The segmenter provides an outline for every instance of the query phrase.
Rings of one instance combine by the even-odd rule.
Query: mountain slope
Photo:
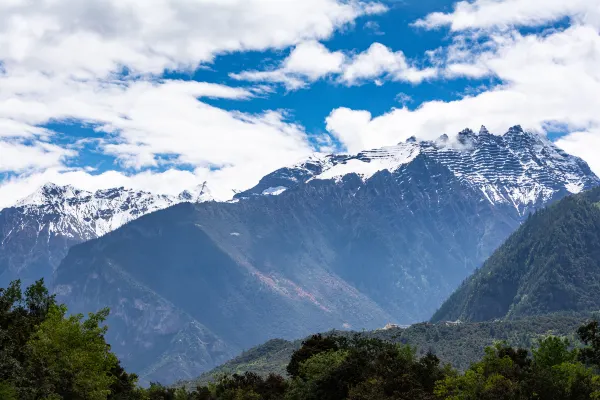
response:
[[[463,131],[455,141],[445,136],[434,142],[417,142],[413,140],[395,146],[348,155],[317,157],[295,166],[278,170],[262,179],[255,188],[237,195],[234,202],[177,205],[138,219],[109,234],[73,248],[56,271],[55,280],[61,300],[70,305],[86,304],[88,309],[136,304],[137,287],[143,287],[188,316],[230,349],[247,348],[274,337],[293,338],[328,329],[373,329],[391,322],[403,324],[426,320],[449,294],[519,226],[528,212],[571,193],[595,186],[600,182],[582,160],[565,154],[545,139],[515,128],[503,136]],[[116,336],[123,338],[124,348],[145,334],[136,330],[148,318],[131,308],[111,317]],[[181,358],[168,368],[189,371],[190,358]],[[150,345],[147,357],[164,353]],[[198,374],[215,360],[210,355],[204,366],[198,366]],[[161,309],[160,303],[149,303],[145,309]],[[141,366],[136,371],[154,369]],[[88,290],[93,283],[99,290]]]
[[[146,192],[120,188],[101,190],[93,193],[77,189],[71,186],[60,186],[52,184],[46,184],[34,193],[19,202],[13,207],[0,210],[0,287],[4,287],[12,280],[19,278],[26,284],[43,277],[50,285],[53,272],[72,245],[101,236],[142,215],[182,202],[198,202],[211,200],[210,194],[204,184],[190,191],[184,191],[178,196],[157,195]]]
[[[600,309],[600,209],[600,189],[593,190],[566,198],[532,216],[491,256],[489,260],[448,299],[433,317],[433,321],[447,320],[478,321],[500,318],[540,314],[557,311],[579,311]]]
[[[351,310],[345,315],[323,303],[311,293],[290,280],[266,275],[255,269],[250,263],[227,252],[202,229],[201,223],[205,223],[191,204],[182,204],[141,218],[106,236],[74,247],[58,269],[55,278],[58,299],[68,304],[73,313],[108,306],[117,311],[110,316],[108,342],[118,344],[114,349],[128,367],[141,373],[143,379],[169,382],[185,376],[196,375],[219,364],[225,356],[229,357],[272,334],[290,337],[309,334],[313,328],[327,329],[331,324],[341,327],[345,324],[369,325],[389,318],[375,303],[331,274],[319,271],[318,279],[327,282],[337,282],[337,286],[330,289],[332,298],[339,296],[342,303],[348,303],[348,309],[362,312],[354,317]],[[189,351],[177,358],[164,359],[178,343],[182,321],[179,315],[186,316],[183,323],[193,322],[203,327],[207,334],[196,342],[207,343],[206,337],[219,345],[200,346],[198,351]],[[227,204],[207,203],[202,207],[211,208]]]

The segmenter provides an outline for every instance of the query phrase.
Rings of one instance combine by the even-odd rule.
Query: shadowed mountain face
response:
[[[598,310],[600,306],[599,290],[600,286],[600,189],[593,190],[566,198],[530,217],[487,261],[480,270],[471,277],[447,300],[433,317],[433,321],[448,320],[479,321],[501,318],[514,318],[560,311],[583,311]]]
[[[504,136],[493,136],[484,129],[478,133],[463,131],[454,143],[444,135],[434,142],[409,142],[352,155],[319,156],[265,176],[256,187],[237,195],[232,203],[181,204],[145,216],[99,238],[72,248],[54,274],[54,289],[73,312],[83,312],[109,306],[113,312],[110,321],[109,340],[126,365],[148,380],[168,381],[195,376],[244,349],[274,337],[294,338],[329,329],[366,329],[382,327],[387,323],[407,324],[428,319],[446,297],[518,227],[528,212],[565,196],[600,183],[584,162],[561,151],[546,140],[515,127]],[[33,233],[22,246],[30,246],[37,238]]]

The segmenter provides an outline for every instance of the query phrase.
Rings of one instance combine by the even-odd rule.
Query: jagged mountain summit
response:
[[[502,136],[491,134],[483,125],[478,133],[466,128],[453,139],[444,134],[434,141],[418,141],[413,137],[398,145],[360,152],[354,155],[315,155],[306,161],[290,167],[280,169],[264,177],[254,188],[236,195],[237,199],[257,195],[275,195],[312,180],[324,180],[331,179],[339,181],[349,174],[355,173],[364,181],[383,170],[393,173],[422,154],[436,160],[447,168],[460,182],[482,193],[485,199],[492,204],[509,204],[522,215],[558,196],[581,191],[598,184],[598,179],[583,160],[568,154],[541,135],[525,131],[519,126],[512,127]]]
[[[27,282],[43,277],[50,282],[54,269],[66,254],[69,247],[77,243],[102,236],[143,215],[183,202],[200,202],[213,200],[205,183],[176,196],[158,195],[143,191],[121,188],[106,189],[93,192],[78,189],[70,185],[62,186],[48,183],[14,205],[0,211],[0,287],[14,279],[19,278]]]
[[[193,347],[204,351],[203,365],[194,365],[198,353],[190,352],[165,360],[164,339],[177,337],[182,325],[170,322],[174,315],[185,315],[206,334],[206,338],[189,335],[195,343],[216,343],[215,348],[244,349],[274,337],[293,338],[331,329],[374,329],[390,323],[408,324],[429,319],[442,302],[527,218],[527,213],[572,193],[600,185],[600,181],[582,160],[568,155],[543,138],[515,127],[501,137],[482,130],[478,133],[466,130],[452,138],[444,136],[433,142],[408,141],[395,146],[348,155],[320,156],[265,176],[256,187],[236,195],[236,201],[177,205],[146,215],[98,239],[73,247],[54,274],[60,300],[71,306],[75,312],[108,306],[117,311],[109,322],[113,328],[110,338],[123,358],[145,379],[161,380],[161,371],[169,370],[172,378],[205,368],[222,355],[205,346]],[[172,336],[157,334],[156,327]]]
[[[180,193],[177,197],[178,202],[184,202],[199,203],[211,201],[215,201],[215,199],[212,195],[210,190],[208,187],[206,182],[201,184],[190,190],[185,190]]]

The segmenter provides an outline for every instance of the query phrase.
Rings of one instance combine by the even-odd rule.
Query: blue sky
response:
[[[500,134],[515,123],[550,137],[562,148],[586,160],[600,174],[600,4],[595,0],[479,0],[458,2],[442,0],[351,1],[339,0],[94,0],[85,1],[16,0],[0,3],[0,207],[11,204],[47,181],[90,189],[124,186],[172,194],[205,181],[219,199],[255,184],[263,175],[283,165],[294,163],[315,152],[351,152],[393,144],[412,136],[428,139],[485,124],[493,133]]]

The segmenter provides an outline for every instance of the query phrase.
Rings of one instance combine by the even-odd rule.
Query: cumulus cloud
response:
[[[385,12],[387,8],[378,2],[329,0],[149,0],[37,0],[0,1],[0,168],[12,177],[0,182],[0,198],[5,202],[28,188],[32,190],[44,181],[74,182],[90,189],[110,183],[169,192],[189,187],[199,180],[214,178],[213,191],[226,197],[231,194],[231,189],[247,187],[271,170],[314,151],[302,127],[289,121],[283,111],[274,110],[254,114],[222,109],[205,103],[204,98],[221,98],[245,101],[266,88],[238,88],[204,82],[166,80],[160,78],[165,70],[192,71],[222,54],[250,50],[281,49],[301,43],[316,43],[361,16]],[[109,172],[93,177],[86,171],[67,168],[66,160],[77,156],[77,147],[64,148],[51,142],[56,133],[41,127],[47,123],[66,121],[89,125],[103,136],[97,140],[99,150],[116,157],[121,166],[135,170],[164,165],[166,158],[174,169],[166,172]],[[313,77],[302,58],[289,60],[289,69]],[[301,56],[314,55],[309,47]]]
[[[73,73],[80,77],[102,76],[125,67],[139,73],[162,73],[164,69],[194,69],[200,63],[210,61],[218,54],[237,51],[283,48],[305,40],[328,38],[337,28],[354,21],[359,15],[380,13],[386,10],[385,6],[374,2],[326,0],[227,0],[61,0],[43,0],[37,1],[16,0],[0,2],[0,58],[7,70],[15,67],[60,74]]]
[[[414,23],[414,26],[432,29],[448,25],[452,31],[457,31],[474,28],[481,29],[516,26],[537,26],[556,21],[564,17],[571,17],[576,23],[588,23],[600,27],[600,4],[593,0],[478,0],[474,1],[461,1],[455,4],[453,12],[449,13],[435,12],[430,14]]]
[[[432,68],[420,69],[410,65],[402,51],[393,52],[387,47],[379,43],[373,43],[367,50],[354,57],[345,67],[340,80],[349,85],[357,84],[363,81],[383,77],[388,77],[393,80],[414,83],[419,83],[425,79],[434,77],[437,74],[436,69]]]
[[[95,130],[106,134],[98,142],[98,147],[105,153],[115,156],[122,166],[134,170],[149,167],[159,167],[163,156],[169,156],[170,166],[194,169],[196,173],[177,175],[191,179],[180,190],[210,178],[216,194],[224,198],[233,195],[231,189],[248,186],[273,169],[310,154],[313,150],[302,127],[288,121],[281,111],[269,111],[259,114],[249,114],[224,110],[201,101],[204,96],[243,99],[253,96],[250,91],[212,84],[176,81],[136,81],[129,82],[70,84],[52,83],[54,90],[31,93],[0,102],[0,119],[5,115],[18,116],[32,125],[55,119],[93,122]],[[76,155],[73,150],[63,151],[57,146],[42,145],[45,150],[43,158],[34,153],[42,144],[38,143],[35,147],[23,144],[0,148],[3,170],[22,172],[58,166],[61,161]],[[160,174],[141,175],[136,172],[133,177],[114,181],[128,182],[130,186],[139,186],[132,182],[138,179],[151,189],[167,192]],[[8,190],[5,182],[0,190],[0,197],[5,197]],[[104,182],[99,178],[92,178],[90,182]],[[29,162],[25,165],[19,151]],[[179,178],[178,183],[183,185],[184,180]],[[73,173],[64,176],[69,180]],[[33,185],[35,180],[26,180]],[[58,183],[64,179],[53,179]]]
[[[12,172],[21,173],[29,171],[38,171],[43,169],[57,166],[61,164],[63,160],[75,154],[72,150],[68,150],[49,143],[39,142],[33,145],[28,145],[4,141],[0,141],[0,173],[7,172]]]
[[[600,88],[600,36],[591,28],[578,26],[543,38],[535,36],[518,36],[514,41],[508,42],[492,54],[482,54],[475,64],[483,63],[487,69],[505,83],[475,96],[467,96],[459,100],[449,102],[439,101],[424,102],[416,111],[405,108],[394,109],[383,115],[371,118],[365,124],[365,111],[342,109],[334,110],[327,119],[327,128],[342,139],[348,135],[352,136],[349,147],[357,142],[356,136],[361,137],[361,147],[375,147],[391,143],[416,135],[423,138],[434,138],[443,133],[453,134],[466,127],[475,128],[483,124],[498,134],[518,122],[531,129],[543,132],[548,122],[559,122],[571,130],[581,130],[600,125],[600,116],[597,112],[600,106],[600,99],[597,95]],[[344,127],[353,112],[361,117],[360,131],[355,127],[348,133]]]
[[[386,46],[380,43],[373,43],[367,50],[354,55],[338,51],[332,52],[322,44],[314,41],[298,45],[282,63],[278,68],[265,71],[245,71],[229,75],[235,79],[260,82],[282,83],[290,90],[296,90],[304,87],[309,83],[325,77],[335,75],[338,82],[348,86],[358,85],[368,81],[381,82],[381,79],[414,83],[415,84],[436,76],[438,71],[434,68],[426,68],[422,69],[410,64],[402,51],[394,52]]]
[[[302,42],[294,48],[289,55],[282,63],[280,68],[268,71],[246,71],[239,73],[233,73],[229,75],[235,79],[256,82],[264,82],[281,83],[285,85],[288,89],[293,90],[303,87],[309,82],[313,82],[319,79],[335,73],[339,73],[345,60],[345,55],[341,52],[331,52],[322,44],[316,41]]]
[[[600,129],[596,128],[588,131],[573,132],[557,140],[556,144],[571,154],[575,154],[587,161],[593,171],[600,175]]]

